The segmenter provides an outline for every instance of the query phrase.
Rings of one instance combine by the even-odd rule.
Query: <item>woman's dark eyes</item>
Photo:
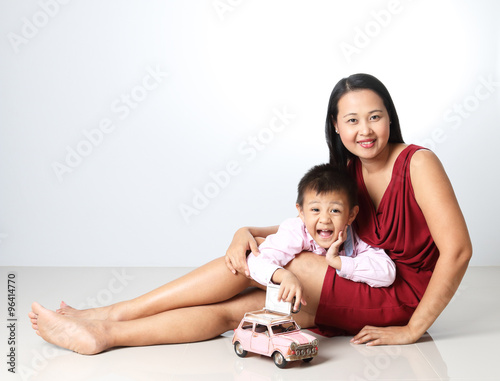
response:
[[[374,115],[370,117],[370,120],[378,120],[382,117],[378,115]],[[347,123],[357,123],[358,120],[354,118],[352,118],[347,120]]]

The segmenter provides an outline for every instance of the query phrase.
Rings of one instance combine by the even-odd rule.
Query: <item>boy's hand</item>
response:
[[[339,250],[340,246],[344,243],[347,237],[346,230],[347,232],[347,224],[341,232],[340,230],[337,240],[331,245],[326,254],[326,260],[329,265],[337,270],[341,270],[341,261],[339,257]]]
[[[301,283],[297,277],[291,272],[287,270],[283,269],[278,269],[273,275],[272,281],[276,283],[280,283],[280,288],[278,294],[278,300],[288,302],[292,302],[295,296],[295,302],[293,306],[293,311],[298,311],[301,303],[305,306],[307,304],[303,298],[303,288]]]

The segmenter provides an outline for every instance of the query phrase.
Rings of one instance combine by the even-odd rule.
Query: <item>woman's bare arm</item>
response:
[[[406,344],[416,342],[433,323],[441,313],[454,295],[465,273],[472,254],[472,246],[466,224],[451,184],[439,160],[432,152],[423,150],[415,153],[412,159],[410,168],[412,184],[414,189],[416,199],[424,215],[431,234],[439,250],[440,255],[425,293],[408,324],[402,327],[364,327],[351,341],[358,343],[369,343],[369,345],[390,344]]]
[[[270,227],[244,227],[237,230],[229,247],[226,252],[225,259],[226,264],[230,271],[236,275],[238,273],[244,273],[248,278],[250,275],[249,270],[247,265],[246,254],[248,250],[252,251],[255,255],[259,254],[258,246],[260,242],[257,242],[256,237],[266,237],[277,232],[279,226],[272,226]]]

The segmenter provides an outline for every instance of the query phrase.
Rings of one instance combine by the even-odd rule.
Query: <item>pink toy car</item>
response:
[[[272,356],[276,365],[280,368],[284,368],[289,361],[303,360],[305,363],[310,361],[318,354],[318,340],[311,335],[301,332],[300,328],[290,314],[279,312],[274,312],[267,309],[246,313],[239,326],[234,331],[233,340],[232,340],[236,354],[241,357],[245,357],[249,351],[263,355]]]

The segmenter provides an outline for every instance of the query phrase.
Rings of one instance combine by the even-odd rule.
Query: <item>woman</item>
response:
[[[355,334],[351,342],[374,344],[406,344],[416,342],[432,324],[452,298],[465,272],[472,253],[472,248],[465,222],[447,176],[438,159],[429,151],[405,145],[402,139],[397,115],[391,97],[382,83],[372,76],[358,74],[341,80],[333,90],[327,114],[326,131],[332,164],[348,167],[356,177],[360,190],[360,212],[357,220],[358,236],[370,245],[383,247],[397,265],[397,279],[391,287],[379,289],[341,279],[326,263],[324,257],[302,253],[286,267],[300,279],[306,304],[295,318],[304,329],[316,327],[326,335]],[[256,237],[264,237],[277,231],[277,227],[243,228],[237,231],[224,259],[219,258],[183,277],[135,299],[103,308],[83,311],[75,310],[63,303],[57,314],[34,302],[30,316],[35,331],[49,342],[85,354],[97,353],[114,346],[131,346],[188,342],[209,339],[236,327],[245,312],[262,308],[265,297],[263,290],[246,288],[256,284],[242,274],[248,274],[245,255],[248,249],[258,253]]]
[[[391,288],[369,289],[366,285],[347,282],[319,263],[321,258],[309,257],[307,266],[315,266],[310,272],[326,273],[320,299],[316,308],[314,325],[325,335],[356,334],[351,342],[371,345],[388,344],[406,344],[416,342],[432,324],[452,298],[460,283],[472,254],[472,247],[466,225],[451,185],[441,164],[433,153],[415,146],[407,146],[403,143],[397,114],[389,92],[377,78],[365,74],[355,74],[338,82],[331,94],[326,121],[326,135],[332,164],[348,167],[357,180],[359,189],[360,211],[355,222],[359,237],[370,245],[383,248],[395,262],[397,267],[397,279]],[[243,269],[246,264],[238,253],[246,246],[255,247],[249,234],[258,235],[266,231],[249,229],[238,232],[227,255],[230,268]],[[291,271],[300,272],[299,261],[294,261]],[[300,258],[305,261],[305,252]]]

